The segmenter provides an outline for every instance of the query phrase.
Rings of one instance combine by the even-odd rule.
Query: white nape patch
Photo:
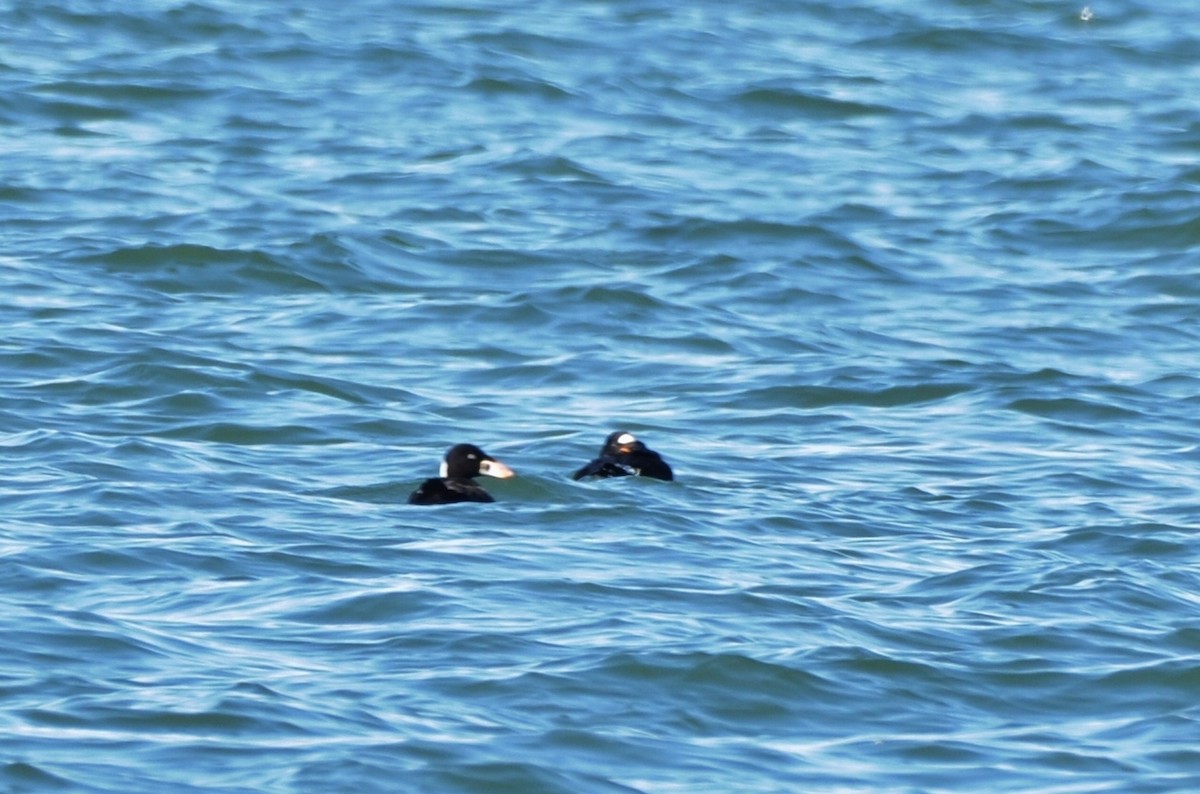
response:
[[[617,443],[623,445],[634,443],[637,439],[633,435],[628,433],[624,433],[616,439]]]
[[[443,460],[440,465],[439,471],[439,475],[442,479],[448,477],[448,463]]]

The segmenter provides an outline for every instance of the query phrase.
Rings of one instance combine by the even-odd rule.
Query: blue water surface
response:
[[[130,5],[0,2],[0,311],[6,332],[0,345],[0,628],[0,790],[106,792],[1168,792],[1200,788],[1200,446],[1200,93],[1200,37],[1184,2],[739,2],[642,0],[299,3],[258,0],[160,0]],[[416,508],[406,498],[456,442],[474,442],[519,471],[516,480],[482,480],[497,502]],[[678,479],[570,480],[614,429],[635,433],[669,460]]]

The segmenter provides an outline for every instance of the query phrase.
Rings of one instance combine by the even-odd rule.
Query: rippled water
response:
[[[1,490],[0,788],[10,791],[420,791],[424,792],[1185,791],[1200,787],[1200,607],[1196,349],[1200,340],[1200,47],[1189,4],[1016,2],[668,3],[663,0],[337,4],[161,0],[120,9],[84,2],[0,3],[0,220],[0,437],[6,468]],[[404,501],[457,441],[473,441],[519,470],[519,479],[486,483],[497,503],[414,509]],[[635,431],[675,467],[677,482],[568,479],[614,428]]]

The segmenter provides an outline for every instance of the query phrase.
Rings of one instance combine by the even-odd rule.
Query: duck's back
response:
[[[408,502],[415,505],[436,505],[463,502],[494,502],[493,497],[471,479],[449,478],[430,478],[423,482],[410,496]]]

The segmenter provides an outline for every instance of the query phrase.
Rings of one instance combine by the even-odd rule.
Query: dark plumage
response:
[[[623,431],[617,431],[608,436],[598,457],[576,471],[572,476],[575,481],[589,476],[608,477],[633,475],[665,480],[673,480],[673,473],[670,467],[657,452],[649,449],[631,434]]]
[[[508,466],[488,455],[479,447],[469,444],[458,444],[448,450],[442,462],[439,477],[425,480],[410,496],[408,502],[415,505],[436,505],[463,502],[494,502],[493,497],[474,481],[474,477],[482,475],[498,478],[509,478],[515,476],[515,472]]]

